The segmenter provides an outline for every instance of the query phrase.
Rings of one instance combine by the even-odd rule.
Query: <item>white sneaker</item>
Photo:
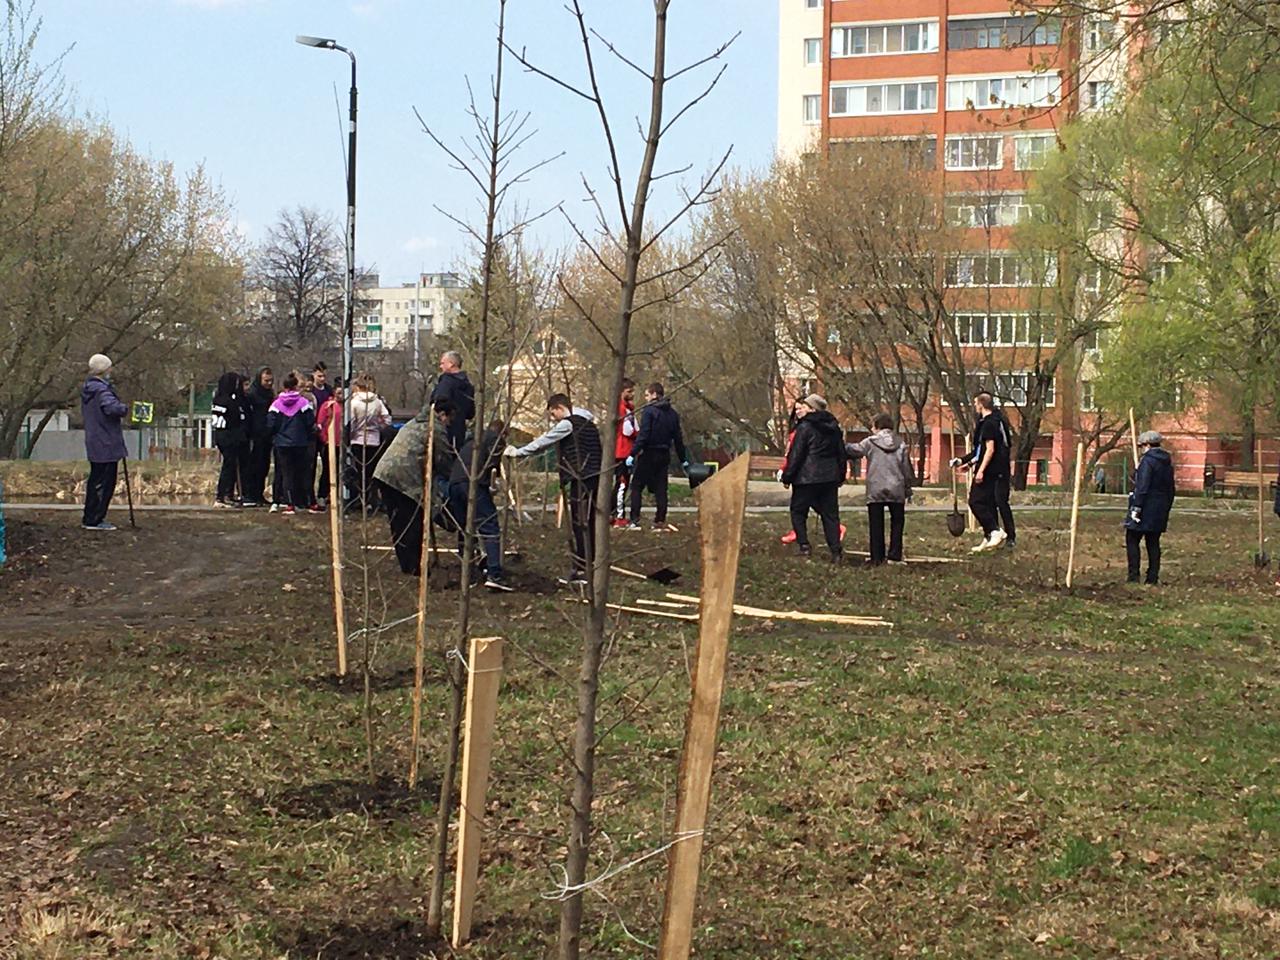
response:
[[[971,548],[971,553],[976,554],[984,551],[988,548],[989,538],[984,537],[984,539],[977,545]]]
[[[996,549],[1002,546],[1008,538],[1006,533],[1002,529],[997,529],[992,532],[988,549]]]
[[[273,502],[270,506],[269,513],[277,513],[280,509],[279,505]]]

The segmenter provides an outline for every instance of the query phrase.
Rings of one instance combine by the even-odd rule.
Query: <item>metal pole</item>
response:
[[[357,88],[356,57],[350,50],[339,48],[348,54],[351,61],[351,82],[349,98],[349,133],[347,175],[347,269],[343,342],[344,384],[349,384],[352,376],[354,323],[356,228]]]

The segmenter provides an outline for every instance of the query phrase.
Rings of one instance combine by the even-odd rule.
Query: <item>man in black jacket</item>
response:
[[[1010,439],[1006,422],[995,406],[992,394],[983,390],[973,397],[974,410],[978,418],[972,437],[970,452],[961,458],[954,458],[949,465],[955,470],[973,469],[973,480],[969,496],[969,505],[983,530],[984,540],[971,551],[975,553],[995,549],[1008,542],[1012,543],[1015,536],[1012,514],[1008,504],[1010,473]],[[1002,517],[1007,530],[999,528]]]
[[[440,375],[429,401],[434,405],[442,402],[451,407],[455,414],[450,424],[449,436],[455,450],[459,449],[464,441],[467,431],[467,423],[475,417],[474,388],[465,372],[461,369],[462,357],[457,351],[450,350],[442,353],[439,363]]]
[[[275,398],[273,373],[270,367],[263,367],[258,372],[247,393],[246,399],[248,416],[247,429],[249,444],[248,462],[242,494],[244,507],[260,507],[265,500],[265,487],[273,452],[273,441],[267,422],[268,412]]]
[[[838,501],[838,492],[846,477],[847,461],[843,432],[836,418],[828,411],[825,399],[818,394],[810,394],[796,410],[804,414],[798,422],[782,476],[783,485],[792,487],[790,512],[799,554],[806,556],[812,553],[807,533],[807,519],[810,509],[816,510],[821,520],[825,539],[833,562],[839,562],[842,558]]]
[[[645,405],[641,410],[639,427],[631,455],[624,461],[627,467],[632,468],[630,522],[626,528],[639,531],[643,492],[647,489],[654,495],[656,507],[653,529],[658,532],[668,531],[667,521],[670,457],[673,446],[680,459],[683,468],[688,469],[689,457],[684,443],[679,415],[665,396],[664,386],[656,381],[647,387],[645,393]]]
[[[595,553],[595,515],[603,448],[599,431],[590,412],[572,405],[567,394],[554,394],[547,401],[547,411],[554,424],[549,430],[522,447],[507,446],[503,455],[517,458],[530,456],[553,445],[557,447],[560,482],[566,493],[572,538],[572,566],[568,576],[560,578],[562,585],[585,586]]]

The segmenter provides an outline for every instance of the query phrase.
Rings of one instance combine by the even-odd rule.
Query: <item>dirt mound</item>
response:
[[[295,818],[316,821],[328,820],[346,813],[355,813],[383,820],[396,820],[432,810],[439,787],[433,782],[423,780],[416,791],[410,791],[405,783],[388,775],[381,775],[374,784],[363,781],[344,779],[315,783],[289,790],[267,799],[267,809]]]
[[[292,956],[311,958],[318,960],[415,960],[419,958],[450,954],[446,941],[426,937],[422,924],[399,917],[379,926],[376,922],[369,925],[338,924],[324,929],[307,929],[295,931],[277,939],[278,945]]]

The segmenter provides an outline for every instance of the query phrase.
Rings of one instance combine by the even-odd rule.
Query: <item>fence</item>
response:
[[[198,415],[192,420],[185,416],[169,418],[163,423],[124,430],[125,443],[130,459],[176,461],[202,461],[216,458],[218,454],[212,443],[211,417]],[[44,430],[30,449],[28,459],[38,461],[82,460],[85,455],[84,432],[81,428],[62,430]],[[23,437],[19,442],[19,447],[25,447],[29,441]]]

